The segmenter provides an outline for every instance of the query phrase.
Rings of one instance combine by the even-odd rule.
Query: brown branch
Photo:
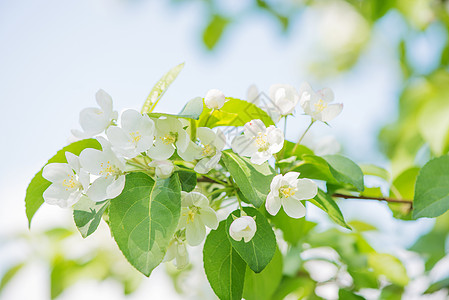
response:
[[[336,193],[331,196],[340,198],[349,199],[356,199],[371,200],[384,201],[392,203],[405,203],[410,205],[411,206],[413,205],[413,201],[411,200],[405,200],[390,198],[378,197],[358,196],[349,195],[341,194]]]
[[[220,183],[212,179],[204,177],[200,177],[196,179],[198,180],[196,181],[201,182],[216,183]]]

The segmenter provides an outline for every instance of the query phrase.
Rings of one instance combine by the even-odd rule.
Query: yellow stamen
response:
[[[288,186],[284,186],[280,188],[279,191],[281,195],[281,197],[283,197],[287,198],[294,195],[296,193],[297,189],[293,187]]]
[[[142,137],[139,132],[140,131],[138,131],[130,133],[131,139],[132,137],[132,142],[136,143],[140,141]]]
[[[204,144],[203,151],[203,155],[206,156],[212,156],[214,155],[216,151],[215,152],[215,147],[209,144],[205,145]]]
[[[259,151],[264,151],[268,150],[269,146],[269,144],[267,140],[267,134],[265,133],[259,132],[257,137],[255,137],[256,144],[259,149]]]
[[[327,108],[327,104],[321,99],[316,103],[314,105],[317,112],[321,112],[325,109]]]
[[[62,183],[63,186],[65,186],[67,191],[70,189],[72,189],[79,186],[79,184],[77,180],[76,180],[74,175],[68,175],[68,178],[70,179],[64,179]]]
[[[171,144],[175,143],[177,138],[175,134],[171,132],[170,133],[165,135],[166,136],[160,137],[163,143],[169,145],[167,144]]]
[[[99,174],[104,176],[107,178],[110,176],[114,176],[120,174],[120,170],[114,165],[111,164],[108,160],[106,164],[102,163],[101,162],[100,166],[102,169],[99,173]]]

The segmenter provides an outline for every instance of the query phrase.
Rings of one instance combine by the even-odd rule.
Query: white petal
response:
[[[102,132],[108,127],[110,121],[101,109],[95,108],[85,108],[80,112],[79,121],[80,124],[85,133],[93,136]]]
[[[182,129],[178,131],[178,137],[176,143],[176,147],[182,151],[184,151],[186,150],[188,146],[190,141],[190,137],[189,136],[185,130]]]
[[[125,176],[123,175],[121,176],[120,176],[109,185],[106,190],[107,198],[109,199],[113,199],[120,195],[124,188],[125,184]]]
[[[191,141],[189,141],[189,144],[185,151],[181,151],[179,148],[177,151],[178,155],[185,161],[192,161],[197,158],[200,157],[202,150],[200,146]]]
[[[112,97],[107,93],[103,90],[101,89],[97,91],[96,95],[96,99],[97,103],[107,115],[111,115],[112,113]]]
[[[49,181],[54,182],[60,182],[65,179],[70,175],[74,175],[72,168],[67,164],[65,163],[50,163],[45,166],[43,170],[42,176]]]
[[[280,187],[280,183],[283,178],[283,175],[279,174],[277,175],[273,178],[271,183],[270,186],[271,191],[274,191],[279,189]]]
[[[113,182],[113,178],[111,177],[105,178],[107,177],[99,177],[93,182],[89,188],[86,193],[89,198],[93,201],[98,202],[108,199],[107,190],[108,186]]]
[[[282,130],[273,126],[270,126],[267,130],[267,138],[268,142],[270,145],[270,150],[272,154],[279,152],[283,147],[284,143],[284,136]]]
[[[282,201],[282,205],[286,214],[291,217],[294,218],[299,218],[304,217],[306,213],[306,209],[302,203],[298,200],[293,197],[289,197],[287,198],[283,198]]]
[[[61,185],[57,184],[52,184],[45,190],[42,196],[43,196],[44,200],[47,204],[56,205],[63,208],[69,207],[67,201],[72,193],[73,191],[67,189]]]
[[[234,138],[231,144],[232,150],[236,153],[242,156],[251,156],[257,151],[257,147],[254,140],[249,138],[244,135],[239,135]]]
[[[209,207],[209,201],[207,197],[203,194],[198,192],[191,192],[190,191],[189,196],[192,197],[192,204],[195,206],[203,208],[208,207]]]
[[[201,143],[205,145],[210,144],[215,140],[216,136],[215,132],[211,129],[206,127],[201,127],[197,128],[197,135],[201,142]]]
[[[219,129],[217,129],[216,136],[215,140],[214,140],[213,144],[217,150],[222,150],[226,144],[226,138],[222,131]]]
[[[297,180],[300,174],[299,172],[289,172],[285,174],[282,179],[284,179],[282,180],[288,184],[288,185],[293,186],[294,186],[298,184],[298,180]]]
[[[94,149],[90,148],[86,148],[88,149],[85,149],[81,152],[79,157],[80,163],[82,167],[83,168],[90,173],[95,175],[99,175],[102,170],[101,165],[101,163],[107,161],[105,154],[101,151]]]
[[[177,246],[176,256],[175,265],[178,269],[181,269],[187,266],[189,262],[189,258],[185,243],[178,243]]]
[[[196,246],[200,244],[204,239],[205,238],[206,230],[205,226],[201,219],[196,216],[195,217],[193,221],[194,222],[188,222],[186,226],[186,239],[189,245],[194,246]]]
[[[165,160],[171,157],[173,154],[175,150],[172,144],[165,144],[160,140],[156,140],[154,144],[147,152],[147,153],[149,157],[155,160]]]
[[[129,132],[134,132],[139,130],[140,128],[142,116],[138,111],[132,109],[128,109],[123,112],[121,116],[121,125],[123,129]]]
[[[262,151],[264,152],[255,152],[251,157],[251,163],[255,164],[260,165],[269,160],[272,156],[272,154],[271,153],[267,151]]]
[[[69,166],[77,173],[80,171],[80,164],[78,156],[70,152],[65,152],[66,159]]]
[[[297,186],[298,191],[295,193],[294,197],[300,200],[304,200],[311,199],[317,195],[317,185],[314,181],[304,178],[306,179],[299,179]]]
[[[276,215],[278,212],[281,206],[281,201],[279,197],[275,197],[273,194],[273,192],[270,192],[267,197],[266,203],[265,204],[267,212],[271,214],[272,215]]]
[[[324,122],[328,122],[332,120],[340,114],[343,108],[343,104],[330,104],[323,110],[321,114],[322,114],[321,121]]]
[[[318,90],[317,93],[324,102],[329,103],[333,101],[334,99],[334,95],[333,91],[329,88],[325,88]]]
[[[216,89],[212,89],[207,92],[207,93],[204,99],[205,104],[208,108],[213,109],[220,109],[224,104],[226,100],[225,96],[222,91]]]
[[[203,222],[206,226],[212,229],[216,229],[218,226],[218,220],[216,212],[211,208],[209,207],[205,207],[200,210],[200,214],[199,216]]]
[[[249,122],[244,125],[244,132],[245,136],[249,138],[256,137],[258,136],[258,133],[263,132],[267,129],[266,128],[264,124],[260,119],[256,119]]]
[[[106,132],[106,134],[109,140],[113,147],[117,147],[121,149],[128,148],[131,146],[131,141],[129,136],[123,129],[119,127],[113,126],[114,127],[109,127]]]
[[[250,86],[247,91],[247,101],[256,105],[260,104],[259,103],[259,92],[257,86],[253,84],[253,85]]]

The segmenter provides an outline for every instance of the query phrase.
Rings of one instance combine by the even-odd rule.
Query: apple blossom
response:
[[[268,105],[267,109],[269,113],[272,117],[275,122],[278,122],[282,116],[292,114],[299,100],[299,96],[296,90],[293,86],[285,84],[274,84],[269,89],[269,96],[272,102]]]
[[[146,115],[142,115],[137,111],[130,109],[123,112],[121,116],[121,127],[109,127],[106,132],[106,134],[111,144],[114,151],[128,158],[133,158],[141,153],[146,151],[153,145],[155,126],[153,121]]]
[[[199,245],[204,240],[206,233],[206,226],[212,229],[216,229],[218,226],[218,221],[216,213],[209,205],[209,201],[205,195],[197,192],[192,192],[188,193],[183,191],[181,193],[181,215],[178,227],[180,229],[184,227],[186,228],[186,239],[188,244],[192,246]]]
[[[306,210],[304,206],[300,201],[313,198],[317,193],[317,187],[316,183],[309,179],[298,179],[299,173],[297,172],[289,172],[284,175],[280,174],[275,176],[272,181],[270,187],[270,191],[267,197],[266,206],[267,211],[272,215],[276,215],[282,205],[287,215],[293,218],[300,218],[305,216]]]
[[[271,158],[273,154],[278,152],[283,148],[284,138],[282,130],[272,125],[266,128],[262,121],[257,119],[249,122],[244,125],[244,130],[243,135],[236,136],[233,140],[231,145],[234,152],[238,153],[239,155],[251,157],[251,162],[259,165]]]
[[[199,127],[197,130],[197,136],[201,142],[201,146],[199,156],[199,161],[196,165],[194,169],[197,173],[203,174],[207,173],[216,166],[219,162],[221,157],[222,151],[224,147],[226,142],[226,138],[223,133],[219,128],[216,133],[212,130],[206,127]]]
[[[328,122],[330,121],[340,114],[343,108],[343,104],[339,103],[337,104],[330,104],[334,99],[334,94],[332,90],[328,88],[324,88],[315,92],[308,83],[303,83],[301,86],[299,91],[300,95],[300,104],[306,114],[311,116],[313,120],[318,120],[324,122]]]
[[[52,205],[57,205],[63,208],[69,207],[79,201],[82,196],[85,189],[89,186],[90,180],[89,174],[80,168],[79,158],[75,155],[67,151],[65,155],[68,163],[51,163],[45,166],[42,173],[43,177],[53,183],[43,192],[43,197],[45,202]]]
[[[173,262],[175,266],[179,269],[181,269],[187,266],[189,262],[189,258],[188,253],[186,246],[185,241],[182,240],[175,237],[170,243],[167,248],[166,254],[163,261],[168,262],[174,260]]]
[[[162,117],[156,120],[156,135],[155,140],[153,145],[147,152],[148,156],[155,160],[165,160],[171,157],[175,150],[175,146],[178,150],[178,152],[182,152],[186,150],[189,144],[189,136],[186,131],[183,127],[182,123],[177,119],[173,117]]]
[[[83,109],[80,113],[79,122],[83,131],[77,130],[76,129],[72,130],[72,134],[76,137],[81,139],[88,138],[92,137],[103,132],[116,120],[118,116],[117,111],[113,111],[112,100],[111,96],[104,91],[105,90],[100,89],[96,94],[96,101],[100,108],[91,107]]]
[[[125,164],[124,159],[119,157],[113,152],[109,143],[104,138],[98,137],[103,149],[102,151],[90,148],[84,149],[80,154],[80,162],[82,167],[91,174],[98,176],[93,182],[87,191],[87,195],[92,201],[99,202],[108,199],[112,199],[121,194],[125,184]]]
[[[151,167],[155,167],[155,173],[157,177],[164,179],[168,178],[173,174],[174,168],[174,164],[169,160],[161,160],[159,161],[153,161],[148,164]]]
[[[259,95],[259,91],[256,85],[252,84],[254,85],[249,86],[247,92],[247,101],[254,104],[255,105],[259,105],[260,100]]]
[[[230,236],[235,240],[237,241],[241,241],[243,237],[245,243],[249,242],[254,236],[256,232],[256,223],[253,217],[249,216],[241,216],[233,221],[230,226],[229,231]]]
[[[224,104],[226,100],[225,96],[222,91],[221,91],[217,89],[212,89],[207,92],[207,93],[204,99],[205,104],[208,108],[213,109],[220,109]]]

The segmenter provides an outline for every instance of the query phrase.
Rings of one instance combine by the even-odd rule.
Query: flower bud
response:
[[[216,89],[212,89],[207,92],[207,93],[204,100],[207,107],[211,109],[220,109],[224,104],[226,99],[225,96],[222,91]]]
[[[157,177],[164,179],[168,178],[172,175],[174,170],[174,166],[172,162],[169,160],[162,160],[158,161],[153,161],[148,164],[151,167],[155,167],[155,172]]]
[[[254,236],[256,231],[256,224],[254,219],[250,216],[243,216],[234,220],[231,225],[229,229],[229,233],[232,238],[237,241],[239,241],[243,238],[245,243],[249,242]]]

